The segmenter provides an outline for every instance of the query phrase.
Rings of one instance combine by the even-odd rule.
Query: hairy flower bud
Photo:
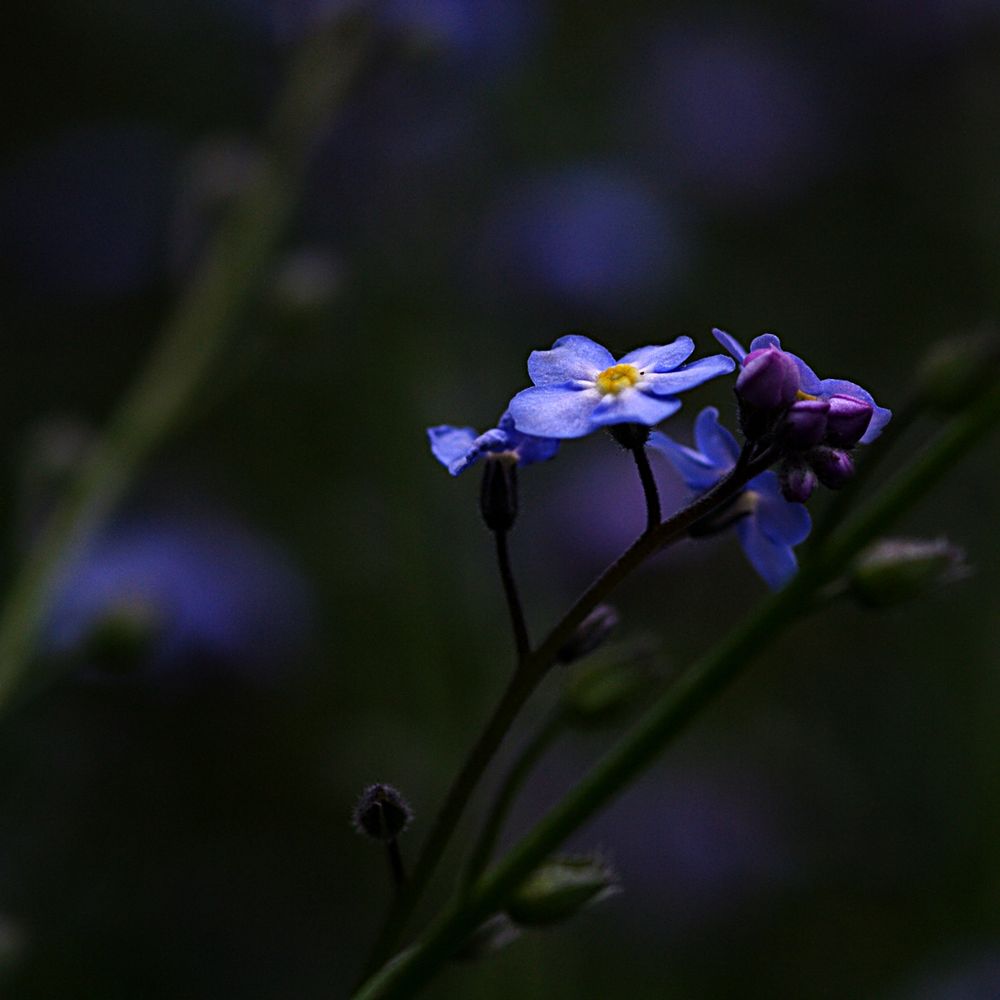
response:
[[[969,572],[964,550],[943,539],[932,540],[918,539],[884,539],[869,547],[858,558],[849,579],[850,592],[863,604],[870,607],[886,607],[907,601],[933,588],[966,577]]]
[[[600,646],[620,623],[620,617],[616,609],[608,604],[600,604],[590,612],[576,628],[572,636],[558,651],[556,658],[561,663],[568,664],[583,658]]]
[[[558,923],[573,916],[586,905],[620,891],[618,876],[605,861],[591,856],[559,856],[546,861],[529,876],[512,895],[507,906],[507,913],[514,922],[523,926],[534,926]]]
[[[487,454],[483,467],[483,475],[481,483],[480,502],[481,513],[488,528],[495,532],[505,532],[513,526],[518,510],[517,471],[517,458],[512,452],[501,452],[494,454]]]
[[[812,495],[818,484],[818,478],[816,474],[809,466],[802,462],[790,460],[783,464],[779,473],[779,481],[782,495],[788,502],[805,504]]]
[[[825,400],[813,399],[795,401],[786,412],[781,425],[781,435],[783,443],[791,449],[798,450],[809,448],[820,443],[827,434],[827,417],[830,404]]]
[[[373,839],[386,842],[394,840],[407,828],[413,817],[412,811],[402,795],[391,785],[378,783],[372,785],[365,789],[355,808],[352,819],[353,825],[357,831]]]
[[[846,395],[836,394],[829,398],[829,407],[827,423],[826,443],[840,447],[849,448],[856,445],[867,429],[871,421],[874,410],[871,404],[862,399]]]
[[[453,957],[456,961],[473,962],[489,956],[501,950],[521,936],[521,931],[506,914],[498,913],[487,919],[473,931]]]
[[[845,485],[854,475],[854,463],[850,454],[840,449],[824,446],[812,449],[807,456],[808,461],[821,483],[828,488],[836,489]]]
[[[735,385],[735,391],[741,402],[757,410],[766,411],[776,411],[792,403],[795,399],[800,383],[800,374],[794,359],[787,353],[772,346],[749,352],[745,357]]]

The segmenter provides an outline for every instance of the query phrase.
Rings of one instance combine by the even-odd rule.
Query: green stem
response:
[[[428,981],[475,927],[502,906],[508,895],[570,834],[622,791],[626,783],[650,764],[682,728],[744,671],[758,654],[809,607],[813,595],[834,575],[843,571],[858,552],[926,492],[981,437],[1000,419],[1000,384],[942,431],[931,446],[800,572],[786,588],[768,599],[754,615],[673,684],[635,728],[525,837],[429,928],[422,940],[390,962],[361,987],[354,1000],[371,1000],[409,996]]]
[[[746,448],[734,469],[713,487],[651,531],[644,533],[586,591],[555,626],[541,645],[520,662],[499,702],[456,777],[428,834],[405,891],[397,897],[363,973],[368,976],[391,954],[428,881],[438,865],[473,792],[521,708],[543,679],[560,651],[586,616],[651,555],[685,536],[692,525],[736,495],[746,483],[771,463],[774,456],[767,452],[754,459]]]
[[[512,804],[534,766],[563,730],[564,718],[562,711],[555,711],[525,746],[507,773],[471,853],[463,877],[463,883],[466,887],[471,886],[488,864]]]
[[[0,619],[0,711],[7,707],[29,664],[61,570],[95,533],[153,452],[186,413],[196,392],[202,387],[237,326],[238,320],[265,278],[269,260],[290,218],[300,179],[316,135],[345,96],[359,66],[366,32],[358,21],[346,21],[315,34],[299,52],[266,133],[271,152],[258,183],[237,203],[211,244],[196,275],[102,437],[93,448],[13,580]]]

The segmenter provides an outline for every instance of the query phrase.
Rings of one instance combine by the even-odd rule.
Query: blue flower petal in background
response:
[[[307,586],[280,548],[231,521],[209,515],[152,514],[126,517],[104,532],[67,570],[46,629],[45,648],[50,655],[79,655],[97,628],[122,616],[139,615],[153,629],[142,666],[158,675],[174,675],[196,680],[200,672],[260,679],[285,672],[303,650],[311,630],[311,601]]]
[[[579,312],[626,318],[645,314],[669,298],[679,284],[691,253],[681,233],[680,221],[650,183],[624,167],[581,165],[570,166],[520,182],[494,206],[486,224],[483,267],[507,293],[514,292]]]

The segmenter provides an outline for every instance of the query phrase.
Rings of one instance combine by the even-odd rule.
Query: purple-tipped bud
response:
[[[517,458],[512,452],[502,452],[487,455],[483,468],[480,493],[480,510],[487,527],[494,532],[506,532],[512,527],[518,513]]]
[[[818,447],[809,452],[808,459],[820,482],[825,486],[832,489],[836,489],[845,485],[854,476],[854,463],[850,454],[844,450],[828,447]]]
[[[793,358],[785,352],[773,347],[757,349],[747,355],[735,385],[736,394],[742,402],[755,409],[763,411],[776,411],[794,402],[800,383],[798,368]]]
[[[864,400],[845,395],[836,394],[829,398],[829,407],[826,439],[827,443],[841,447],[852,447],[856,445],[867,429],[874,411],[872,405]]]
[[[600,604],[577,626],[571,638],[557,653],[556,658],[561,663],[568,664],[583,658],[600,646],[617,627],[620,622],[620,617],[616,609],[608,604]]]
[[[402,795],[392,786],[385,784],[374,784],[365,789],[354,811],[352,819],[355,829],[373,839],[389,842],[393,840],[406,829],[412,819],[412,811]]]
[[[788,501],[794,503],[805,503],[812,495],[818,484],[818,478],[815,472],[806,464],[799,462],[786,462],[781,469],[779,478],[782,495]]]
[[[828,411],[831,405],[825,400],[817,399],[813,400],[798,400],[790,406],[782,422],[781,428],[782,440],[789,447],[796,450],[802,450],[818,444],[827,436]]]

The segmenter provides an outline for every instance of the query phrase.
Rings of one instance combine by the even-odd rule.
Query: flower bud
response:
[[[608,431],[617,443],[626,450],[631,451],[644,447],[649,439],[651,431],[650,427],[639,423],[623,423],[609,426]]]
[[[767,347],[749,353],[744,360],[735,385],[735,392],[742,403],[760,411],[776,411],[792,403],[795,399],[800,383],[799,371],[794,359],[785,352],[773,347]]]
[[[353,825],[357,831],[375,840],[388,842],[394,840],[405,831],[413,817],[412,811],[402,795],[392,786],[385,784],[374,784],[365,789],[355,808],[352,819]]]
[[[501,950],[521,936],[521,931],[506,914],[498,913],[489,918],[473,931],[453,957],[457,961],[472,962],[489,956]]]
[[[820,443],[827,434],[827,416],[830,404],[825,400],[817,399],[813,400],[798,400],[789,407],[782,421],[781,432],[783,443],[792,449],[799,450],[809,448]]]
[[[874,410],[873,406],[864,400],[845,395],[835,394],[828,399],[829,406],[826,439],[828,444],[846,448],[856,445],[869,426]]]
[[[563,707],[569,722],[584,728],[600,726],[614,720],[649,688],[652,675],[634,658],[626,660],[602,658],[575,668],[569,676],[563,692]]]
[[[848,452],[839,449],[828,447],[818,447],[811,450],[807,456],[808,461],[821,483],[828,488],[837,489],[845,485],[854,476],[854,461]]]
[[[620,621],[620,617],[616,609],[608,604],[600,604],[590,612],[576,628],[572,636],[560,649],[556,656],[557,661],[568,664],[583,658],[600,646],[617,627]]]
[[[517,473],[517,456],[510,452],[500,452],[486,455],[481,483],[480,502],[481,513],[488,528],[495,532],[505,532],[513,526],[518,510]]]
[[[915,539],[885,539],[876,543],[863,552],[856,562],[849,580],[849,591],[863,604],[870,607],[886,607],[907,601],[937,586],[963,578],[970,572],[963,550],[944,539],[933,540]]]
[[[620,891],[619,878],[607,863],[598,858],[590,856],[559,856],[546,861],[528,877],[514,893],[508,902],[507,913],[514,922],[522,926],[536,926],[557,923],[575,915],[584,906]]]
[[[1000,332],[990,329],[950,337],[938,342],[928,352],[917,374],[917,397],[933,408],[951,414],[967,406],[969,401],[985,389],[992,381],[1000,376]]]
[[[806,503],[818,485],[818,478],[815,472],[806,464],[798,461],[787,461],[782,465],[779,475],[779,481],[782,494],[787,501],[795,503]]]

